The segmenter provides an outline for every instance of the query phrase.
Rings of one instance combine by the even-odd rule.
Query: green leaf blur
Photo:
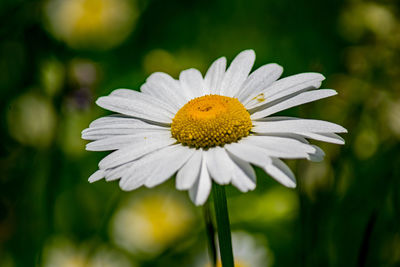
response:
[[[185,192],[176,191],[173,179],[154,189],[141,189],[131,192],[121,192],[117,182],[88,184],[87,178],[97,169],[97,163],[106,153],[87,152],[79,133],[94,119],[109,113],[94,105],[95,99],[117,88],[139,89],[149,74],[158,71],[166,72],[177,78],[180,71],[190,67],[196,67],[203,73],[215,58],[226,55],[229,61],[240,51],[250,48],[256,51],[256,67],[273,61],[285,67],[283,77],[302,72],[319,72],[327,76],[322,88],[335,88],[340,95],[286,111],[286,115],[327,120],[340,124],[348,129],[345,146],[318,143],[327,154],[324,162],[288,161],[298,180],[298,186],[295,190],[284,188],[257,168],[257,189],[244,195],[232,187],[227,188],[228,203],[234,242],[247,245],[247,255],[234,255],[243,266],[400,266],[400,4],[396,0],[373,1],[256,1],[222,0],[218,1],[104,0],[2,0],[0,4],[0,104],[1,113],[0,180],[0,266],[208,266],[206,236],[200,208],[195,208]]]

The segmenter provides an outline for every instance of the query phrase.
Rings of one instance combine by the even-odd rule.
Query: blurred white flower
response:
[[[86,267],[88,262],[87,261],[87,251],[80,248],[75,244],[71,241],[66,238],[62,237],[56,237],[49,240],[46,245],[43,252],[43,266],[46,267]]]
[[[11,136],[22,144],[38,147],[48,147],[54,139],[57,116],[51,102],[47,98],[34,93],[29,92],[20,96],[12,102],[8,110],[7,119],[9,131]]]
[[[384,5],[372,2],[360,1],[349,1],[352,3],[346,8],[345,8],[339,19],[341,33],[348,39],[353,41],[357,41],[367,32],[371,32],[382,38],[387,38],[392,33],[397,30],[396,27],[396,18],[392,11]]]
[[[235,267],[267,267],[272,265],[273,261],[273,255],[267,244],[267,243],[264,237],[257,235],[252,235],[248,233],[244,232],[232,232],[232,246],[233,250]],[[195,267],[211,267],[208,257],[205,254],[196,259]],[[220,261],[217,262],[217,267],[221,267],[222,266]]]
[[[45,13],[48,24],[49,31],[57,38],[65,42],[70,46],[75,48],[109,49],[121,43],[129,34],[133,28],[139,13],[134,1],[124,0],[49,0],[45,5]]]
[[[121,267],[132,267],[136,266],[125,255],[111,247],[103,246],[93,248],[90,244],[82,243],[84,244],[77,244],[64,237],[52,237],[47,243],[43,251],[43,266],[46,267],[112,267],[116,266]]]
[[[160,252],[175,241],[185,235],[192,225],[193,213],[189,206],[178,196],[161,192],[152,192],[133,196],[120,206],[112,218],[110,227],[111,235],[116,244],[130,252],[147,255],[156,254]]]
[[[106,246],[105,246],[98,248],[90,257],[90,263],[87,267],[133,267],[138,265],[132,263],[125,255],[121,253],[116,250]]]

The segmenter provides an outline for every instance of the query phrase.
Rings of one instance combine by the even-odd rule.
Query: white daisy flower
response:
[[[119,183],[122,190],[133,190],[142,186],[153,187],[162,183],[176,173],[176,187],[180,190],[189,190],[190,199],[197,205],[202,205],[208,198],[213,181],[221,185],[232,184],[244,193],[256,187],[256,177],[252,165],[259,166],[273,178],[287,187],[296,187],[295,176],[281,159],[303,158],[315,161],[321,161],[325,153],[318,147],[310,144],[306,139],[312,139],[344,145],[344,140],[336,134],[348,132],[342,126],[324,121],[271,115],[289,108],[335,95],[337,91],[330,89],[318,89],[325,77],[318,73],[302,73],[278,80],[284,68],[276,64],[267,64],[250,73],[255,59],[254,50],[247,50],[239,53],[226,71],[226,57],[219,58],[210,67],[204,77],[197,69],[182,70],[178,81],[163,73],[154,73],[147,79],[140,92],[127,89],[116,89],[109,96],[101,97],[95,102],[101,107],[120,114],[103,117],[92,122],[89,127],[82,132],[82,138],[93,141],[86,146],[86,150],[95,151],[115,150],[99,162],[99,169],[88,179],[91,183],[104,177],[107,182],[120,179]]]
[[[233,254],[235,259],[234,264],[235,267],[268,267],[273,265],[274,259],[274,255],[269,246],[267,241],[263,235],[255,235],[242,231],[237,232],[232,232],[232,246]],[[209,267],[213,266],[210,263],[206,253],[203,253],[194,260],[195,261],[192,265],[196,267]],[[220,260],[217,260],[216,267],[222,267],[222,264]]]

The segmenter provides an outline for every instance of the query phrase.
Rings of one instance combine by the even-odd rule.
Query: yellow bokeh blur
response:
[[[40,148],[48,147],[54,139],[56,128],[57,116],[53,106],[49,99],[33,92],[28,92],[14,100],[11,104],[7,114],[8,128],[11,136],[22,144]]]
[[[172,193],[156,192],[147,193],[137,196],[134,195],[123,204],[119,210],[115,213],[110,226],[111,234],[116,244],[130,252],[135,253],[156,254],[160,252],[173,242],[177,240],[188,232],[192,224],[193,216],[192,211],[184,200]]]
[[[49,0],[44,7],[45,18],[47,26],[50,32],[54,37],[67,43],[70,47],[80,49],[95,49],[104,50],[112,48],[116,46],[126,39],[133,29],[135,25],[136,20],[139,15],[139,11],[135,1],[123,0]]]
[[[106,245],[97,244],[96,242],[89,242],[77,243],[70,239],[64,236],[55,236],[48,239],[42,255],[42,264],[39,266],[48,267],[111,267],[115,266],[122,267],[132,267],[137,265],[130,260],[127,256],[113,248]]]

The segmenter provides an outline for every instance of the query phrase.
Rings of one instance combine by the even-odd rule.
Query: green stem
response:
[[[213,185],[213,189],[214,203],[216,215],[217,227],[219,243],[220,254],[221,258],[222,267],[234,267],[234,262],[232,248],[231,234],[227,204],[226,196],[225,191],[225,187],[214,183]]]
[[[215,240],[215,229],[214,224],[212,220],[210,206],[209,201],[208,201],[204,204],[203,208],[203,212],[205,223],[207,236],[208,244],[209,255],[211,260],[211,265],[212,267],[216,267],[217,255],[216,245]]]

